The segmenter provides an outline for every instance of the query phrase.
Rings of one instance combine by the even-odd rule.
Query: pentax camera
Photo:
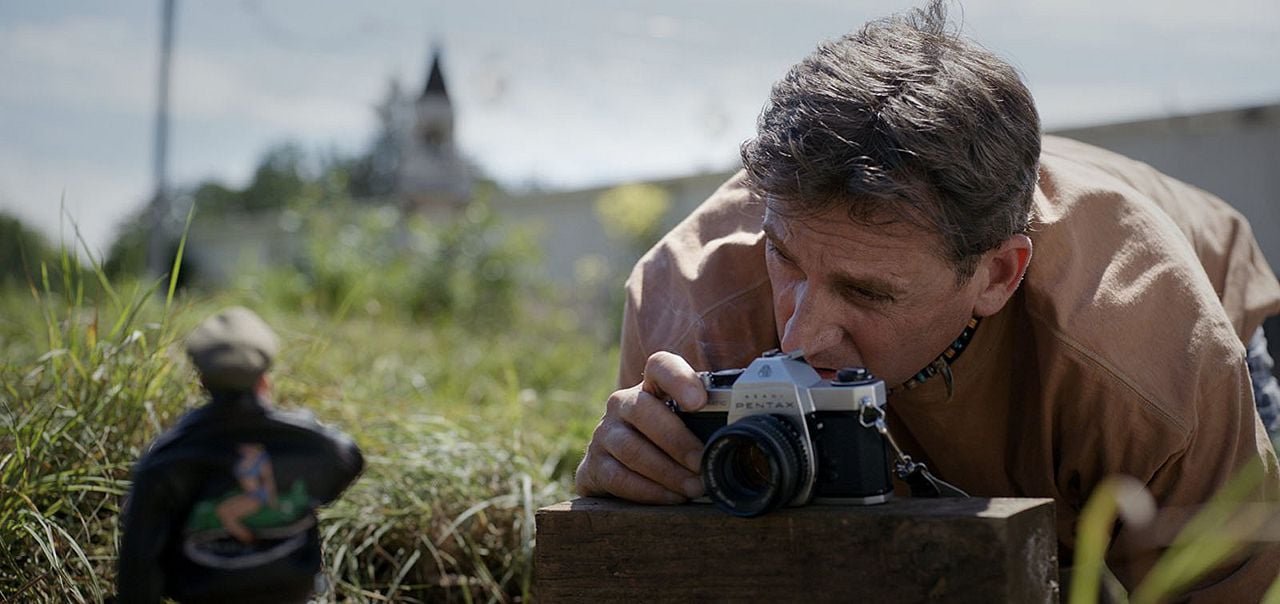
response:
[[[753,361],[748,367],[699,374],[708,393],[708,404],[697,412],[676,411],[684,423],[705,445],[701,471],[707,495],[721,509],[737,517],[756,517],[784,505],[802,505],[808,502],[865,505],[887,502],[892,495],[888,450],[883,436],[868,418],[881,411],[886,397],[885,383],[862,368],[841,369],[834,380],[823,380],[799,353],[771,351]]]

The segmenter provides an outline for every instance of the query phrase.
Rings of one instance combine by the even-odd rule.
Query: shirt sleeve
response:
[[[326,484],[325,492],[319,494],[320,504],[327,504],[337,499],[357,478],[364,470],[364,459],[361,451],[352,438],[335,428],[316,422],[316,427],[327,439],[326,453],[329,458],[327,467],[333,480]]]
[[[617,388],[628,388],[637,384],[642,380],[643,369],[647,359],[648,355],[642,342],[637,319],[638,309],[634,298],[629,290],[623,307],[622,329],[620,343],[620,364],[617,383]]]
[[[126,501],[124,514],[122,518],[123,534],[118,559],[118,572],[117,579],[118,601],[122,604],[148,604],[161,602],[164,586],[164,576],[160,567],[160,559],[168,540],[172,521],[169,510],[165,507],[171,498],[157,478],[145,472],[136,472],[134,482]]]
[[[1140,169],[1131,170],[1130,181],[1163,208],[1185,233],[1221,301],[1223,307],[1242,341],[1247,342],[1253,332],[1264,320],[1280,311],[1280,284],[1263,254],[1247,219],[1223,200],[1205,191],[1162,174],[1145,165],[1140,165]]]
[[[639,384],[648,355],[663,350],[683,357],[695,370],[720,369],[743,366],[761,351],[777,346],[769,285],[763,256],[764,240],[761,228],[764,212],[763,203],[745,188],[743,172],[730,178],[698,208],[667,234],[637,262],[626,281],[617,387],[626,388]]]
[[[362,452],[353,440],[344,434],[340,434],[341,438],[338,443],[338,456],[341,466],[344,470],[345,479],[338,490],[334,495],[334,499],[349,487],[360,475],[364,471],[365,464]]]
[[[1118,576],[1132,590],[1147,574],[1181,527],[1231,479],[1248,464],[1260,464],[1264,472],[1262,486],[1251,496],[1250,501],[1275,505],[1280,499],[1280,482],[1274,453],[1253,407],[1250,381],[1244,361],[1222,368],[1219,379],[1213,379],[1197,397],[1194,429],[1188,433],[1184,445],[1173,450],[1166,463],[1157,468],[1147,483],[1160,511],[1151,527],[1144,529],[1122,529],[1115,540],[1109,561]],[[1280,572],[1280,551],[1274,543],[1259,541],[1246,546],[1240,554],[1196,583],[1187,594],[1191,602],[1237,602],[1258,601]]]
[[[1181,369],[1201,372],[1196,392],[1187,392],[1184,401],[1156,402],[1106,369],[1100,362],[1077,350],[1067,353],[1074,358],[1052,376],[1049,386],[1064,398],[1062,425],[1077,427],[1072,433],[1060,433],[1062,461],[1055,478],[1061,498],[1079,512],[1097,485],[1110,475],[1125,474],[1143,482],[1154,498],[1158,511],[1155,521],[1147,526],[1127,526],[1121,523],[1108,550],[1107,565],[1131,592],[1140,584],[1192,514],[1200,509],[1246,464],[1261,464],[1265,471],[1263,486],[1253,498],[1275,505],[1280,486],[1275,457],[1253,407],[1248,374],[1243,358],[1234,358],[1234,349],[1222,348]],[[1257,544],[1193,585],[1188,595],[1195,602],[1235,602],[1258,601],[1280,569],[1280,559],[1273,544]],[[1075,544],[1075,533],[1059,536],[1064,543]]]
[[[1190,243],[1241,340],[1246,343],[1256,328],[1267,318],[1280,312],[1280,283],[1263,255],[1247,219],[1226,201],[1213,194],[1155,170],[1150,165],[1100,149],[1056,137],[1046,137],[1045,144],[1048,149],[1075,149],[1067,153],[1072,158],[1089,162],[1092,166],[1127,183],[1160,207],[1176,224]]]

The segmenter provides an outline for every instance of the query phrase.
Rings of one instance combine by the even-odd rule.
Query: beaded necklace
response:
[[[970,319],[963,331],[936,359],[905,382],[897,387],[889,389],[891,393],[901,390],[912,390],[936,375],[943,374],[949,398],[952,394],[954,389],[954,382],[950,367],[961,355],[972,339],[981,320],[978,316]]]

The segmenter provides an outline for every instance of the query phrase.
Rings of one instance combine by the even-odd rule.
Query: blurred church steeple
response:
[[[473,179],[467,166],[458,153],[454,139],[454,112],[446,86],[442,64],[443,52],[439,44],[432,44],[430,66],[422,94],[412,102],[412,130],[403,135],[396,181],[396,191],[408,205],[419,210],[443,206],[458,206],[469,201]]]
[[[448,101],[448,95],[442,70],[440,64],[441,51],[439,45],[433,45],[432,56],[429,72],[423,92],[420,98],[425,98],[435,96],[440,96]]]

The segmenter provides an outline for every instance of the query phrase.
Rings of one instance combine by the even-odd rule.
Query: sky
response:
[[[424,85],[431,48],[438,44],[457,119],[457,142],[462,151],[506,187],[563,189],[729,168],[736,162],[738,144],[750,136],[771,84],[822,40],[837,37],[872,19],[918,5],[899,0],[878,3],[819,0],[482,1],[178,0],[171,91],[169,182],[176,187],[213,179],[242,186],[268,147],[292,141],[313,154],[353,154],[368,147],[377,125],[373,109],[394,78],[414,93]],[[0,1],[0,208],[57,239],[68,238],[73,219],[92,248],[105,251],[119,223],[151,196],[161,0]],[[951,4],[950,15],[966,32],[1018,68],[1035,95],[1046,130],[1280,102],[1280,3],[1275,0],[982,0]]]

